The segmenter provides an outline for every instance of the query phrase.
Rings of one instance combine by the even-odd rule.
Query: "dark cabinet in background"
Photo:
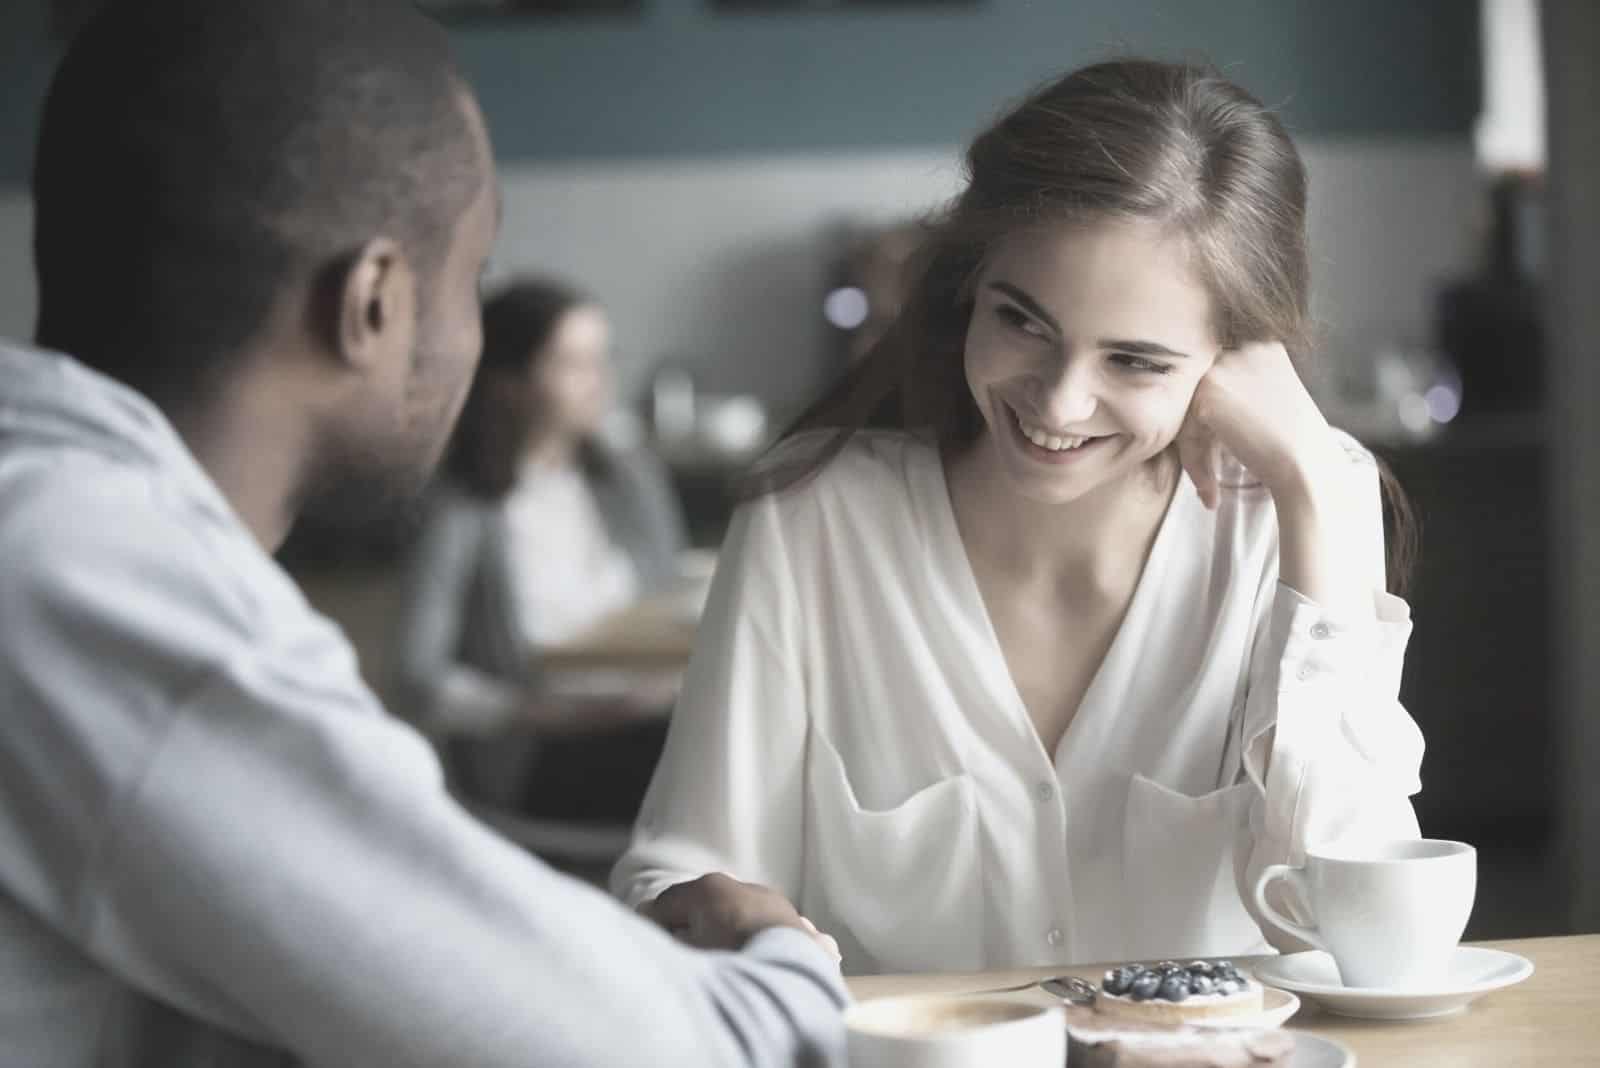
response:
[[[1479,427],[1461,426],[1435,442],[1404,448],[1379,448],[1405,487],[1423,523],[1420,552],[1409,596],[1415,624],[1403,678],[1402,699],[1426,738],[1421,791],[1414,803],[1424,835],[1470,841],[1479,851],[1479,890],[1467,938],[1497,938],[1562,933],[1567,930],[1554,824],[1558,797],[1551,571],[1548,548],[1548,465],[1536,419],[1528,415]]]

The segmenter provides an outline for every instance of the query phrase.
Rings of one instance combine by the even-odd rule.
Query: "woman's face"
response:
[[[1020,494],[1043,503],[1067,503],[1132,472],[1167,448],[1183,424],[1194,390],[1218,354],[1209,296],[1189,269],[1183,244],[1166,236],[1154,223],[1120,220],[1101,224],[1039,228],[1013,234],[996,248],[979,275],[965,347],[966,381],[987,426],[981,447],[992,449],[1002,471]]]
[[[550,434],[576,438],[584,437],[597,432],[612,403],[613,379],[610,349],[610,328],[603,312],[592,305],[579,305],[567,311],[558,322],[547,343],[547,351],[534,365],[532,386],[540,421]]]

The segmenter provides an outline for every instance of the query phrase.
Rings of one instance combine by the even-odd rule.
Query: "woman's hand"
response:
[[[739,881],[723,873],[712,873],[691,881],[670,887],[652,901],[642,904],[638,911],[689,944],[705,949],[739,949],[753,936],[771,927],[786,926],[805,931],[838,961],[840,954],[836,941],[804,918],[782,894],[768,887]]]
[[[1362,514],[1370,503],[1359,496],[1372,490],[1372,478],[1360,478],[1363,467],[1352,461],[1299,378],[1282,344],[1254,343],[1223,353],[1198,385],[1178,441],[1180,457],[1207,508],[1216,508],[1219,492],[1215,456],[1217,445],[1227,449],[1273,496],[1279,535],[1279,577],[1285,584],[1329,611],[1354,617],[1370,611],[1372,586],[1366,540],[1348,535],[1349,516]]]
[[[1307,495],[1349,466],[1327,422],[1300,379],[1282,343],[1258,342],[1223,352],[1198,385],[1177,442],[1181,459],[1207,508],[1214,508],[1219,500],[1215,456],[1218,444],[1227,450],[1267,487],[1281,507],[1299,495]]]

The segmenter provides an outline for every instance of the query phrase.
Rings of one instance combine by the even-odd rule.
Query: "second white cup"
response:
[[[1254,902],[1263,917],[1280,929],[1330,953],[1346,987],[1417,991],[1442,984],[1471,912],[1476,890],[1476,851],[1462,842],[1421,839],[1365,843],[1333,844],[1308,851],[1304,866],[1269,865],[1254,886]],[[1266,888],[1279,878],[1291,883],[1314,915],[1314,926],[1297,924],[1268,903]]]

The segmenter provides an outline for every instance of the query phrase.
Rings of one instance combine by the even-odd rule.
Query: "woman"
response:
[[[484,353],[415,553],[398,657],[403,704],[421,727],[453,744],[454,766],[468,793],[543,816],[631,821],[660,747],[662,688],[632,680],[552,678],[537,669],[536,648],[560,643],[671,578],[684,539],[682,517],[659,468],[648,454],[627,455],[604,447],[598,435],[612,401],[608,323],[597,305],[559,283],[525,279],[489,299],[484,309]],[[520,738],[539,743],[535,766],[513,739]]]
[[[1326,424],[1292,366],[1309,347],[1304,167],[1278,120],[1250,96],[1209,70],[1126,59],[1075,71],[1027,98],[970,146],[968,187],[932,226],[908,305],[883,344],[782,443],[730,534],[660,768],[613,889],[671,927],[713,872],[780,890],[839,944],[847,971],[959,970],[1263,950],[1262,931],[1240,897],[1255,872],[1331,835],[1414,836],[1421,738],[1396,698],[1410,622],[1406,602],[1387,593],[1379,470],[1371,456]]]

